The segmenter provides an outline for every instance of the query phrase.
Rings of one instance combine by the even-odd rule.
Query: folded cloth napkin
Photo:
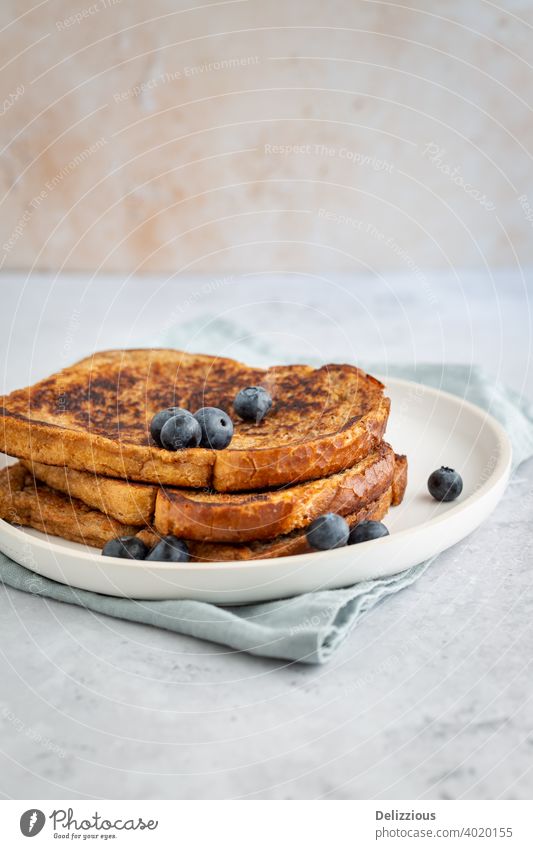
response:
[[[353,629],[362,616],[384,598],[410,585],[422,575],[432,561],[428,561],[389,578],[362,582],[346,589],[315,592],[280,601],[237,607],[223,607],[196,601],[142,601],[116,598],[71,588],[39,576],[0,554],[0,578],[5,585],[53,599],[78,605],[99,613],[159,627],[223,644],[253,654],[309,663],[325,663]],[[523,401],[515,393],[499,384],[476,367],[457,365],[386,366],[377,364],[367,364],[368,370],[374,373],[405,378],[430,385],[455,394],[486,409],[504,425],[513,443],[514,467],[533,454],[533,405]]]

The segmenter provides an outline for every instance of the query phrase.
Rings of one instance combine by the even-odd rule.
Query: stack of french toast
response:
[[[189,558],[199,561],[249,560],[310,552],[308,529],[322,515],[337,514],[352,528],[369,521],[382,521],[391,506],[402,501],[407,481],[407,459],[396,453],[384,439],[390,408],[382,383],[352,365],[333,364],[317,368],[301,365],[256,369],[227,358],[193,354],[167,349],[105,350],[28,387],[0,398],[0,450],[19,461],[0,471],[0,519],[102,550],[111,540],[137,538],[148,548],[168,537],[184,542]],[[154,439],[153,419],[164,410],[189,411],[191,415],[204,408],[219,410],[229,423],[232,437],[223,449],[214,440],[180,443],[179,421],[166,428],[168,440]],[[235,401],[239,393],[252,388],[270,399],[258,416],[247,416]]]

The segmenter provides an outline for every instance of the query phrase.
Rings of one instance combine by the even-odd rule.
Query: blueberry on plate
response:
[[[150,425],[150,435],[157,445],[161,447],[161,439],[160,437],[162,428],[167,421],[174,416],[179,414],[189,412],[179,407],[169,407],[155,414]]]
[[[359,543],[390,535],[387,527],[381,522],[372,520],[368,520],[358,523],[350,532],[348,543],[350,545]]]
[[[201,430],[201,437],[200,446],[217,450],[225,449],[231,441],[234,430],[232,419],[222,410],[214,407],[203,407],[194,414],[194,418],[198,423]]]
[[[310,547],[319,550],[327,550],[342,547],[346,545],[348,540],[350,530],[348,524],[344,518],[334,513],[329,513],[321,516],[314,520],[309,526],[306,533],[308,543]]]
[[[463,487],[463,482],[461,477],[455,470],[441,465],[440,469],[436,470],[429,476],[427,484],[429,492],[433,498],[440,502],[449,502],[454,500],[461,494]]]
[[[253,422],[259,424],[272,406],[272,399],[269,393],[262,386],[252,386],[241,390],[234,399],[234,408],[237,415],[244,420]]]
[[[148,552],[148,548],[140,538],[133,536],[128,537],[120,537],[109,540],[104,546],[102,550],[102,554],[107,556],[114,557],[138,560],[144,560]]]
[[[173,535],[167,535],[159,540],[152,548],[145,559],[148,561],[169,562],[187,562],[189,559],[189,550],[187,544]]]
[[[172,451],[199,446],[202,434],[200,426],[197,421],[191,413],[187,411],[181,411],[166,421],[161,430],[160,437],[162,447]]]

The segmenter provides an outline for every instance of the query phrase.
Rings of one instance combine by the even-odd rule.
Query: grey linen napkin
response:
[[[131,621],[148,624],[226,645],[234,649],[258,655],[316,664],[325,663],[353,629],[363,614],[370,610],[382,599],[410,585],[419,578],[433,561],[428,561],[389,578],[362,582],[345,589],[314,592],[285,600],[246,606],[224,607],[197,601],[144,601],[116,598],[68,587],[37,575],[0,554],[0,578],[6,586],[87,608],[92,611]],[[367,364],[368,370],[379,374],[406,378],[451,392],[486,409],[503,424],[512,440],[514,467],[533,454],[533,407],[476,367],[457,365],[438,365],[398,366]]]

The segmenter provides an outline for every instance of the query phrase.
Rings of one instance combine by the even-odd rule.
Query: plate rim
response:
[[[484,482],[471,494],[441,515],[435,516],[423,522],[415,528],[406,528],[386,537],[370,541],[374,544],[378,543],[383,546],[392,545],[415,533],[424,532],[430,527],[434,527],[448,521],[473,503],[487,496],[498,486],[509,478],[512,464],[512,445],[505,429],[492,414],[475,404],[453,393],[425,384],[403,378],[377,376],[386,386],[393,384],[400,387],[420,387],[427,393],[436,397],[443,397],[466,409],[479,418],[495,432],[501,447],[500,455],[493,470]],[[253,560],[242,560],[207,562],[188,561],[184,563],[153,562],[153,567],[159,570],[175,572],[195,570],[204,572],[226,570],[238,571],[266,565],[273,566],[279,564],[280,568],[286,565],[301,562],[301,553],[274,558],[264,558]],[[50,553],[61,556],[67,552],[49,536],[41,531],[42,537],[29,536],[26,530],[0,519],[0,526],[3,532],[16,539],[23,538],[37,548],[45,549]],[[112,557],[101,554],[98,550],[82,551],[68,552],[83,561],[99,564],[138,570],[146,569],[146,562]],[[330,556],[339,556],[344,549],[325,551]],[[365,550],[367,542],[358,545],[358,552]]]

